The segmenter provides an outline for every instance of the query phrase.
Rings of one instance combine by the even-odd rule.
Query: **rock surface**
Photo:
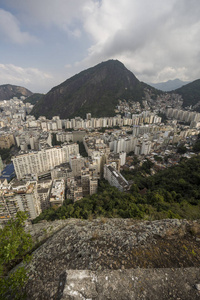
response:
[[[39,229],[34,231],[36,237],[38,232],[46,234],[42,228],[51,228],[52,232],[57,225],[57,231],[42,245],[33,253],[33,259],[29,266],[29,280],[26,288],[29,299],[127,299],[199,299],[199,292],[196,287],[200,282],[200,221],[174,220],[138,221],[130,219],[110,219],[100,218],[93,221],[73,219],[48,223],[37,224]]]
[[[127,299],[138,300],[142,299],[155,300],[162,300],[177,299],[186,300],[191,299],[195,300],[200,298],[200,292],[193,283],[199,282],[200,276],[200,270],[197,268],[188,268],[186,269],[140,269],[118,270],[90,271],[86,270],[82,271],[76,270],[68,270],[66,273],[66,282],[61,299],[64,300],[70,300],[74,299],[79,300],[88,299],[97,299],[101,300],[110,299],[124,300]]]

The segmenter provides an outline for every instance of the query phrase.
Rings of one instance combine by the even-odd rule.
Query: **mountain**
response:
[[[34,105],[45,95],[40,93],[39,93],[35,93],[25,99],[23,102],[25,103],[29,103],[33,105]]]
[[[111,116],[115,115],[114,110],[118,103],[118,99],[122,99],[140,101],[144,93],[144,88],[147,87],[153,90],[153,88],[139,81],[132,72],[131,72],[120,62],[116,60],[108,60],[110,61],[103,62],[93,67],[83,71],[50,90],[44,97],[36,103],[31,113],[37,117],[43,115],[49,118],[58,114],[62,118],[67,118],[77,116],[85,117],[86,113],[90,112],[93,117],[107,116]]]
[[[23,87],[19,86],[17,86],[9,84],[3,84],[5,85],[0,85],[0,100],[9,100],[14,97],[18,97],[23,96],[27,97],[32,95],[33,93],[27,89]]]
[[[197,105],[198,102],[200,102],[200,79],[198,79],[180,88],[175,90],[174,92],[179,94],[182,95],[183,101],[183,105],[184,107],[189,106],[193,106]],[[200,111],[200,107],[198,106],[197,110]]]
[[[179,88],[189,83],[189,82],[178,80],[180,79],[175,79],[173,80],[169,80],[165,82],[157,83],[147,83],[151,86],[162,91],[171,91]]]

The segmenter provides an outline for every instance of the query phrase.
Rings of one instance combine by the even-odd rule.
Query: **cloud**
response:
[[[68,54],[67,61],[62,56],[63,64],[63,70],[66,63],[70,65],[67,70],[73,74],[107,59],[117,59],[123,62],[127,68],[131,70],[140,80],[151,82],[156,82],[176,78],[178,77],[183,80],[193,80],[200,77],[200,38],[200,21],[199,17],[200,13],[200,4],[199,0],[170,0],[166,1],[154,0],[100,0],[37,0],[33,1],[15,0],[2,0],[6,6],[17,12],[17,17],[21,24],[30,28],[40,28],[50,32],[55,28],[68,36],[65,41],[58,41],[70,49],[71,42],[75,39],[83,42],[84,38],[89,42],[87,54],[83,60],[83,53],[78,49],[79,44],[74,43],[72,49],[80,52],[79,55],[70,55],[78,61],[73,61]],[[16,18],[7,12],[6,16],[11,19],[11,24],[14,30],[8,29],[8,37],[16,41],[24,41],[34,39],[26,32],[20,31],[20,27]],[[51,47],[53,47],[54,39],[59,35],[55,35],[52,39]],[[6,33],[5,25],[6,23],[4,14],[4,27],[1,26]]]
[[[100,4],[93,5],[92,10],[85,11],[85,18],[84,29],[93,37],[93,43],[88,50],[88,56],[81,62],[83,66],[96,63],[111,58],[115,58],[120,60],[142,80],[147,81],[156,81],[172,79],[178,77],[184,80],[190,80],[200,76],[200,68],[197,63],[199,55],[200,43],[199,37],[200,33],[200,22],[199,18],[200,12],[200,2],[193,0],[189,3],[185,0],[169,0],[165,2],[158,0],[142,0],[138,1],[134,0],[115,1],[114,6],[112,0],[102,0]]]
[[[27,32],[22,32],[20,29],[20,25],[17,19],[9,12],[2,9],[0,9],[0,37],[4,39],[9,40],[17,44],[35,43],[35,42],[39,41],[33,36],[32,36]]]
[[[22,86],[29,89],[33,92],[44,92],[44,90],[48,91],[55,83],[55,82],[60,83],[60,79],[59,78],[55,79],[51,74],[47,73],[35,68],[24,68],[10,64],[0,64],[0,84],[8,84],[8,83],[16,85]]]
[[[64,31],[68,34],[75,37],[79,37],[82,31],[82,24],[84,7],[93,5],[93,0],[41,0],[27,1],[21,0],[6,0],[6,4],[10,7],[16,9],[19,13],[21,19],[26,23],[30,23],[33,25],[41,25],[47,28],[51,28],[51,26],[55,26],[60,29]]]

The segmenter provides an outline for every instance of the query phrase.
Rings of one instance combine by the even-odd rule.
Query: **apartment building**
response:
[[[52,179],[61,178],[65,180],[66,182],[67,178],[74,176],[72,175],[72,171],[70,167],[69,163],[64,163],[56,167],[52,170],[51,171],[51,177]]]
[[[91,195],[97,192],[98,185],[98,181],[97,177],[94,177],[92,173],[89,169],[90,168],[82,168],[81,173],[81,184],[82,188],[83,196],[90,195]]]
[[[110,153],[108,157],[107,162],[108,164],[112,164],[114,163],[116,169],[120,172],[120,167],[124,165],[126,162],[126,152],[121,152],[119,153]]]
[[[7,149],[11,147],[11,146],[15,144],[15,142],[13,134],[7,134],[3,133],[5,134],[0,135],[0,147],[1,149],[5,148]]]
[[[78,154],[76,155],[70,155],[69,158],[69,162],[72,172],[73,176],[80,176],[81,174],[81,170],[83,166],[84,168],[84,158]]]
[[[17,184],[16,188],[15,186],[12,187],[14,192],[14,197],[12,198],[16,199],[19,206],[19,210],[23,211],[27,211],[30,219],[34,219],[35,218],[42,212],[40,203],[37,192],[37,186],[36,182],[27,182],[27,183],[19,188]]]
[[[168,108],[167,107],[166,112],[167,117],[175,118],[182,121],[189,122],[196,121],[196,122],[200,121],[200,113],[198,113],[194,111],[186,111],[178,109],[172,108]]]
[[[6,223],[11,217],[15,217],[16,214],[19,209],[19,206],[17,201],[14,197],[13,199],[13,193],[8,190],[10,189],[1,189],[0,192],[0,223]]]
[[[35,174],[42,173],[49,170],[53,169],[54,167],[59,165],[63,163],[69,162],[69,158],[70,154],[78,154],[79,152],[79,148],[78,144],[74,143],[72,144],[65,144],[61,147],[46,148],[36,152],[37,151],[18,155],[12,158],[17,178],[19,179],[23,178],[26,174]]]
[[[68,199],[72,199],[73,201],[77,201],[83,198],[84,196],[91,195],[97,192],[98,184],[98,179],[97,175],[96,168],[89,166],[91,167],[82,167],[81,172],[81,176],[72,177],[68,177],[67,180],[67,197]]]
[[[15,181],[11,184],[5,187],[0,189],[0,222],[5,222],[16,215],[17,211],[24,211],[28,212],[29,219],[31,220],[35,218],[42,212],[41,207],[41,205],[38,197],[37,188],[37,183],[33,181],[32,182],[28,181],[26,182],[14,180]]]
[[[37,186],[38,199],[39,199],[41,207],[42,212],[50,207],[50,195],[52,183],[52,181],[51,179],[48,179],[44,180],[39,180]]]
[[[143,140],[141,148],[141,154],[144,155],[148,155],[150,153],[151,149],[151,141],[145,140]]]
[[[50,202],[51,206],[56,205],[60,206],[62,205],[65,198],[65,184],[64,179],[54,179],[53,182],[51,191],[50,196]]]
[[[73,140],[73,133],[71,132],[58,132],[56,135],[56,140],[60,142],[72,142]]]
[[[81,179],[79,178],[78,178],[71,177],[67,179],[67,198],[73,200],[74,202],[79,200],[83,198],[83,191],[81,183]]]
[[[126,191],[129,189],[129,184],[127,180],[114,168],[110,165],[104,165],[104,178],[108,181],[111,186],[114,186],[121,191],[121,192]]]

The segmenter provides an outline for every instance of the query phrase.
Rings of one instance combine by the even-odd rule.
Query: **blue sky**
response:
[[[23,86],[34,92],[48,92],[51,88],[77,73],[108,59],[118,59],[142,81],[147,82],[159,82],[177,78],[182,80],[191,81],[200,78],[200,0],[170,0],[166,1],[154,0],[44,0],[0,0],[0,84],[8,83]]]

